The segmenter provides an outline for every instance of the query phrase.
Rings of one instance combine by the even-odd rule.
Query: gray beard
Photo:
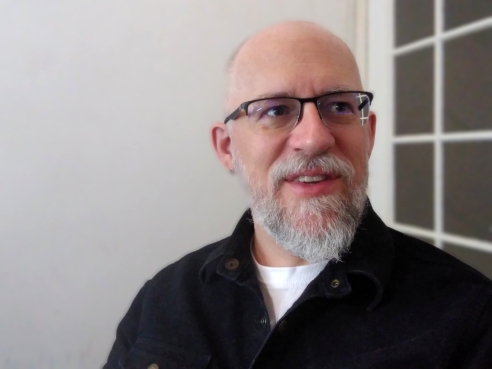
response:
[[[353,167],[336,156],[329,154],[312,158],[298,155],[275,165],[272,170],[273,188],[266,190],[260,186],[254,178],[247,178],[244,167],[239,158],[235,155],[235,168],[245,179],[251,195],[251,209],[254,222],[262,226],[269,235],[282,247],[292,255],[303,259],[310,263],[314,263],[326,260],[339,261],[345,252],[349,250],[364,211],[366,199],[367,175],[367,166],[364,180],[359,184],[351,183],[355,173]],[[286,206],[282,205],[277,197],[278,191],[283,178],[288,174],[315,168],[319,168],[325,171],[338,173],[347,184],[347,195],[338,194],[299,200]]]

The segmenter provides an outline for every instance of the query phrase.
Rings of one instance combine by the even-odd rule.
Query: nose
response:
[[[311,102],[306,102],[303,107],[299,121],[289,137],[290,144],[293,149],[298,152],[302,151],[309,155],[315,156],[326,152],[335,145],[335,138],[330,129],[325,125],[320,116],[315,103]]]

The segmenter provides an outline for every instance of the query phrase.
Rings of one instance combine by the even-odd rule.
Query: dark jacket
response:
[[[250,212],[245,213],[231,236],[192,253],[164,269],[144,285],[117,329],[117,337],[104,369],[131,368],[189,369],[220,368],[225,369],[272,368],[445,368],[492,369],[492,283],[484,276],[433,246],[388,228],[369,206],[349,251],[340,263],[330,263],[309,285],[298,300],[272,330],[252,262],[249,246],[253,231]]]

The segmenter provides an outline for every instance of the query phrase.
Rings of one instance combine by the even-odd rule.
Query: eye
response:
[[[350,104],[345,102],[335,102],[331,104],[330,105],[327,110],[328,110],[333,113],[340,114],[348,114],[353,113],[353,110]]]
[[[257,122],[265,126],[271,127],[283,127],[294,121],[299,111],[299,103],[296,99],[282,98],[264,99],[254,102],[249,106],[248,115],[252,122]]]
[[[266,115],[269,117],[278,117],[282,116],[287,115],[290,113],[290,109],[288,106],[284,105],[277,105],[279,106],[275,106],[271,107],[265,111],[265,115]]]

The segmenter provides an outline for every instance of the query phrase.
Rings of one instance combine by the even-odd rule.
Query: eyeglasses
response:
[[[370,105],[373,99],[373,93],[362,91],[342,91],[328,93],[324,95],[310,98],[297,98],[289,97],[265,98],[253,100],[241,103],[239,107],[226,118],[224,122],[225,123],[236,119],[242,110],[246,112],[251,128],[255,133],[262,134],[267,134],[284,133],[292,131],[297,125],[302,116],[303,104],[310,102],[315,103],[320,117],[326,126],[330,127],[357,124],[364,125],[368,119],[369,115]]]

